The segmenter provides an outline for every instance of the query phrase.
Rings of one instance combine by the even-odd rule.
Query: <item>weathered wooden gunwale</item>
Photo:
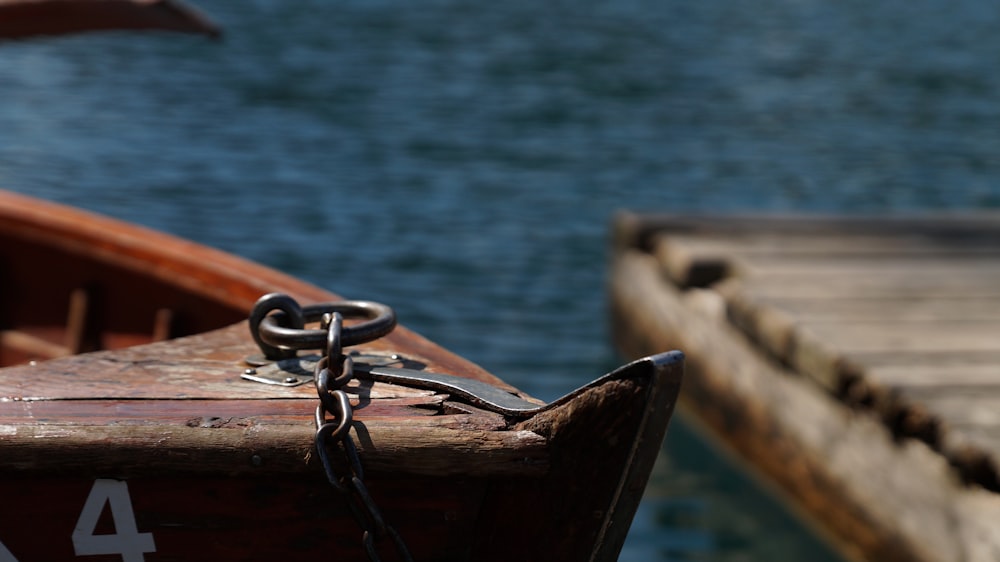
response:
[[[617,345],[630,357],[674,345],[687,351],[689,373],[683,402],[737,450],[786,489],[795,499],[839,535],[853,553],[875,560],[995,560],[1000,554],[998,467],[1000,463],[1000,267],[1000,216],[992,214],[890,218],[787,217],[688,217],[623,213],[616,219],[614,261],[610,289]]]
[[[316,393],[313,384],[283,387],[242,380],[247,357],[259,354],[244,318],[260,294],[284,291],[304,304],[338,299],[331,293],[245,260],[142,228],[22,196],[0,193],[0,309],[0,392],[0,551],[21,560],[73,558],[71,532],[94,480],[126,480],[139,530],[156,538],[156,551],[145,554],[151,560],[296,559],[334,553],[339,559],[362,560],[360,531],[343,499],[327,483],[313,446]],[[663,438],[680,385],[681,355],[667,354],[636,363],[594,382],[528,419],[510,418],[471,406],[440,392],[361,380],[346,387],[355,408],[353,430],[371,493],[418,560],[584,559],[613,561],[620,549]],[[400,326],[387,337],[351,349],[366,355],[397,356],[408,365],[482,381],[532,400],[496,377]],[[58,532],[41,542],[31,526],[44,519]]]

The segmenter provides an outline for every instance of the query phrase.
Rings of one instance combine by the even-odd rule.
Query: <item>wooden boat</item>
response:
[[[220,28],[197,10],[179,0],[0,0],[0,39],[20,39],[43,35],[59,35],[89,31],[126,30],[161,30],[201,34],[217,37],[221,34]]]
[[[322,289],[245,260],[160,233],[32,198],[0,192],[0,399],[0,560],[292,560],[329,556],[342,560],[365,559],[367,544],[379,558],[396,559],[402,543],[415,560],[614,560],[618,555],[664,435],[679,390],[682,356],[675,351],[635,361],[546,406],[478,367],[402,327],[338,353],[326,347],[336,331],[344,344],[381,334],[360,332],[379,318],[296,325],[295,312],[257,313],[258,337],[274,342],[262,326],[319,341],[318,351],[277,343],[279,359],[264,359],[246,320],[261,295],[279,292],[304,305],[308,321],[324,311],[367,312],[360,304],[323,305],[339,298]],[[329,407],[314,413],[336,392],[324,386],[327,398],[319,400],[312,365],[325,354],[328,366],[351,357],[355,377],[343,386],[351,414]],[[338,423],[345,426],[358,453],[353,463]],[[332,445],[318,438],[316,424],[337,436]]]

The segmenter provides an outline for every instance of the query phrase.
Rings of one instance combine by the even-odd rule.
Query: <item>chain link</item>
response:
[[[343,389],[354,377],[353,359],[343,353],[345,328],[340,310],[351,307],[326,305],[321,317],[321,327],[325,332],[325,340],[310,334],[307,344],[302,344],[301,337],[296,341],[304,346],[322,342],[323,356],[315,366],[314,381],[320,402],[315,411],[315,446],[330,485],[343,496],[354,518],[362,530],[362,545],[370,561],[377,562],[381,561],[377,548],[388,540],[399,558],[406,562],[413,562],[408,549],[397,531],[387,523],[365,484],[364,473],[355,443],[350,434],[353,421],[353,408],[347,394]],[[289,337],[279,342],[268,333],[260,333],[267,325],[273,332],[276,325],[267,314],[279,309],[298,332],[303,332],[304,323],[315,316],[316,306],[304,313],[294,300],[284,295],[271,295],[261,297],[251,314],[251,330],[257,343],[268,356],[287,356],[290,348],[293,355],[298,345],[291,346]],[[354,308],[365,312],[376,311],[376,317],[367,324],[385,323],[386,311],[391,319],[390,331],[396,320],[390,308],[374,303],[351,303]],[[383,326],[365,329],[363,337],[380,337],[388,332]],[[341,474],[334,465],[333,454],[337,454],[346,460],[347,470]]]

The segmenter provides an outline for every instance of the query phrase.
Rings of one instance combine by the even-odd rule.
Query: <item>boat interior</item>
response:
[[[99,255],[76,252],[71,248],[53,246],[40,241],[0,235],[0,367],[98,350],[119,348],[202,332],[232,324],[246,318],[247,310],[188,290],[160,279],[143,271],[102,260]]]

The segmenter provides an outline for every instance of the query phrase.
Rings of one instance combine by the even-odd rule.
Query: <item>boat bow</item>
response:
[[[333,552],[342,560],[364,559],[360,532],[349,503],[329,485],[328,474],[354,470],[351,459],[336,454],[325,468],[316,445],[316,419],[343,422],[333,410],[314,416],[318,404],[316,355],[303,350],[264,361],[245,319],[256,295],[281,290],[307,303],[338,301],[335,295],[255,264],[159,233],[47,203],[0,193],[0,294],[17,297],[0,304],[0,400],[0,486],[5,515],[0,521],[0,559],[67,559],[92,553],[104,536],[143,536],[132,559],[239,560],[308,559]],[[369,496],[399,532],[416,560],[615,560],[660,447],[680,387],[682,354],[666,353],[633,362],[549,404],[542,404],[480,368],[399,326],[390,333],[333,355],[351,362],[356,375],[339,385],[352,416],[344,425],[353,439]],[[36,521],[45,521],[53,536],[39,541]],[[248,380],[248,370],[271,377],[272,385]],[[100,507],[110,503],[114,522],[102,522]],[[341,327],[351,334],[355,324],[348,318]]]

